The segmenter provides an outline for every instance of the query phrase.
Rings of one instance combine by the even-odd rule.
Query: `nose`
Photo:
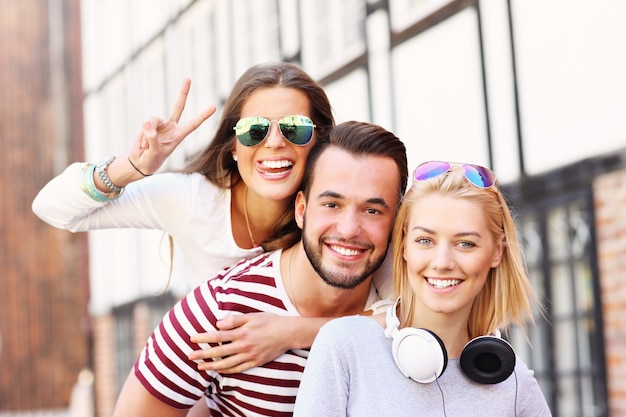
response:
[[[286,140],[282,135],[279,128],[278,121],[274,120],[270,122],[270,129],[266,138],[264,142],[265,147],[268,148],[275,149],[280,148],[286,146],[285,142]]]
[[[439,244],[436,248],[431,264],[434,269],[438,271],[444,271],[453,269],[455,265],[452,249],[449,245],[445,244]]]
[[[344,209],[341,215],[337,217],[336,229],[341,236],[346,239],[354,238],[360,234],[361,230],[360,220],[358,213],[354,210],[348,209]]]

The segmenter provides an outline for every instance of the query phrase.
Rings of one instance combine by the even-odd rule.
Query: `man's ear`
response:
[[[306,199],[304,193],[300,190],[296,196],[294,214],[297,225],[301,229],[303,229],[304,216],[306,209]]]

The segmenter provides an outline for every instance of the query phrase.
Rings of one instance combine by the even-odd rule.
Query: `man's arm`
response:
[[[188,409],[177,409],[166,404],[150,394],[143,386],[135,375],[134,370],[131,371],[118,398],[113,417],[152,417],[156,416],[163,417],[173,417],[186,416]]]
[[[204,360],[198,364],[198,369],[206,371],[214,370],[223,374],[240,373],[254,367],[260,366],[275,359],[290,349],[306,349],[310,348],[321,326],[330,321],[333,317],[316,317],[280,316],[270,313],[261,312],[229,316],[216,322],[217,330],[191,336],[192,343],[199,343],[211,344],[211,348],[193,351],[188,358],[192,360]],[[386,311],[395,301],[386,299],[381,300],[372,294],[368,300],[367,310],[360,314],[368,316]]]
[[[270,313],[249,313],[241,315],[233,315],[217,322],[218,330],[192,336],[191,341],[195,343],[207,343],[213,345],[209,349],[194,351],[188,357],[193,360],[204,360],[198,364],[198,370],[209,371],[214,370],[224,374],[243,372],[251,368],[263,365],[275,359],[290,349],[305,349],[310,347],[320,327],[332,318],[321,318],[282,316]]]

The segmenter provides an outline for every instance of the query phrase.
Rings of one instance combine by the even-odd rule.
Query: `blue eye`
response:
[[[468,241],[461,241],[463,242],[459,242],[459,245],[464,248],[472,248],[476,246],[476,244],[472,242]]]

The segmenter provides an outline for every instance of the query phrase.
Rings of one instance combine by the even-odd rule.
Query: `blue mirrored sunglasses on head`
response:
[[[451,163],[440,161],[430,161],[421,164],[415,169],[413,179],[417,181],[425,180],[443,175],[450,171],[453,166],[461,166],[464,172],[464,177],[474,186],[478,188],[485,189],[493,186],[496,184],[497,180],[494,172],[487,168],[478,165],[458,163]]]
[[[301,115],[291,115],[280,118],[277,123],[282,136],[294,145],[303,146],[310,142],[315,126],[309,117]],[[242,118],[238,121],[234,128],[236,136],[242,145],[250,147],[258,145],[267,137],[270,131],[272,121],[264,117],[256,116]]]

